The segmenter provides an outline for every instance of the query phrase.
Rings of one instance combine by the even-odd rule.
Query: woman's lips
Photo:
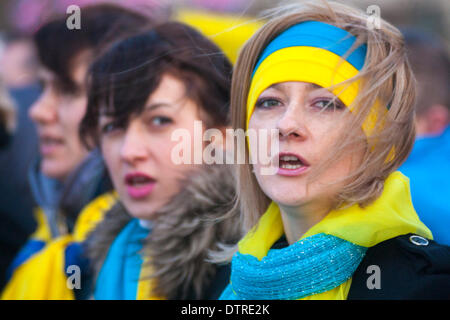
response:
[[[310,166],[306,160],[300,156],[296,154],[288,152],[283,152],[279,154],[279,166],[277,172],[277,174],[284,176],[298,176],[302,174],[308,170]]]
[[[56,151],[63,146],[64,142],[63,139],[48,136],[42,135],[44,136],[40,136],[39,146],[40,152],[42,156],[48,156],[52,154]]]
[[[156,182],[153,178],[143,173],[137,172],[133,172],[135,173],[130,173],[125,176],[125,183],[127,192],[131,198],[137,199],[141,199],[146,197],[152,192]]]

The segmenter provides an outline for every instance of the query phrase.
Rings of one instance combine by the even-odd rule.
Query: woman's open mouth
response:
[[[301,174],[305,172],[309,167],[309,163],[298,155],[291,153],[279,153],[279,167],[277,173],[284,176],[296,176]]]
[[[156,183],[156,180],[149,176],[145,174],[137,172],[133,172],[135,173],[130,173],[125,176],[125,183],[127,191],[130,197],[136,199],[140,199],[145,197],[149,195],[152,191]]]
[[[52,154],[64,145],[64,139],[60,138],[57,138],[53,136],[45,135],[41,135],[39,138],[39,146],[40,152],[42,156],[48,156]]]

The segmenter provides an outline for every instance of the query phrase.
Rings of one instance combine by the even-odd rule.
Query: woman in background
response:
[[[200,129],[200,140],[205,130],[213,128],[224,132],[229,122],[229,94],[231,74],[231,65],[222,52],[214,44],[192,28],[182,24],[171,22],[159,26],[154,29],[119,42],[97,60],[90,71],[88,110],[82,122],[81,133],[88,144],[100,147],[120,202],[109,212],[87,240],[87,248],[94,270],[94,299],[216,299],[226,285],[229,275],[229,268],[206,261],[208,251],[218,249],[219,243],[231,243],[239,238],[240,228],[237,218],[226,219],[216,224],[211,223],[213,219],[221,218],[231,207],[235,194],[232,173],[226,166],[194,164],[194,153],[202,155],[206,143],[192,140]],[[176,149],[180,144],[175,137],[176,132],[184,134],[185,149]],[[176,159],[180,156],[191,161],[181,163]],[[215,152],[224,152],[219,143]]]
[[[70,299],[83,297],[85,291],[75,286],[73,290],[66,285],[67,277],[71,275],[67,270],[70,265],[76,264],[82,268],[82,264],[73,260],[80,250],[78,243],[84,240],[86,234],[103,216],[104,211],[117,201],[111,192],[111,183],[102,158],[97,149],[90,152],[83,145],[78,135],[79,126],[87,107],[87,95],[85,79],[88,68],[95,58],[106,46],[114,41],[148,27],[150,22],[148,17],[116,5],[103,4],[81,8],[82,26],[80,30],[67,29],[67,15],[54,17],[39,28],[33,36],[39,60],[39,76],[42,83],[42,92],[39,97],[29,109],[29,115],[36,126],[39,139],[39,157],[31,164],[29,172],[29,182],[36,206],[35,217],[37,225],[36,229],[14,259],[7,273],[7,284],[2,294],[2,299]],[[83,280],[81,287],[85,288]]]
[[[415,137],[413,104],[415,95],[414,78],[407,60],[402,36],[396,28],[382,20],[380,29],[369,28],[365,13],[342,4],[306,1],[302,5],[289,7],[281,11],[249,40],[240,53],[233,76],[231,100],[233,129],[255,130],[270,141],[265,155],[277,138],[280,146],[269,165],[257,161],[239,167],[237,193],[247,234],[240,242],[232,260],[231,281],[220,299],[398,299],[447,298],[450,291],[450,249],[434,242],[430,231],[419,219],[411,203],[408,178],[396,171],[410,151]],[[247,146],[247,157],[255,161],[258,146],[250,140]],[[262,174],[269,167],[276,169],[272,175]],[[273,129],[280,133],[275,137],[268,134]]]

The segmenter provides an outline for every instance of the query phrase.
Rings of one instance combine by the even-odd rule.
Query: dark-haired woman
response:
[[[139,13],[114,5],[104,4],[82,8],[82,28],[78,30],[69,30],[66,25],[67,15],[59,16],[44,24],[34,35],[34,39],[40,63],[40,77],[42,81],[43,91],[38,100],[31,106],[29,114],[38,129],[40,157],[30,167],[29,178],[30,186],[37,206],[35,212],[37,227],[35,231],[13,261],[7,275],[8,283],[2,294],[2,299],[72,299],[82,294],[76,285],[72,291],[66,284],[67,276],[71,275],[71,265],[82,266],[73,259],[79,250],[77,242],[84,240],[85,235],[102,217],[103,211],[115,203],[115,198],[110,192],[111,184],[100,154],[97,149],[90,152],[83,146],[78,135],[79,124],[85,113],[87,104],[85,77],[89,65],[106,45],[127,35],[148,27],[149,18]],[[92,201],[97,202],[86,207]]]
[[[240,229],[238,221],[223,219],[218,223],[212,223],[213,219],[222,217],[230,209],[234,195],[234,183],[228,167],[218,164],[206,165],[193,160],[203,155],[207,143],[194,139],[200,137],[210,128],[223,133],[228,125],[229,96],[231,65],[220,50],[214,44],[192,28],[179,23],[171,22],[117,43],[94,64],[90,73],[88,111],[82,123],[81,131],[86,141],[99,145],[120,201],[105,217],[88,239],[87,248],[95,272],[94,299],[216,299],[227,282],[229,268],[207,262],[208,251],[218,249],[219,243],[231,243],[239,237]],[[223,147],[218,144],[215,152],[223,152]]]

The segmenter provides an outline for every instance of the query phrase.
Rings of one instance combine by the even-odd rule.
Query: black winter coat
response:
[[[353,275],[351,284],[347,299],[352,300],[399,300],[450,299],[450,246],[442,245],[413,234],[406,234],[384,241],[368,249],[363,259]],[[282,248],[289,245],[283,236],[272,248]]]
[[[450,299],[450,247],[423,238],[412,234],[407,234],[384,241],[369,249],[353,276],[348,299],[371,300],[378,299],[387,300],[438,299]],[[375,278],[379,270],[379,279],[378,284]]]

